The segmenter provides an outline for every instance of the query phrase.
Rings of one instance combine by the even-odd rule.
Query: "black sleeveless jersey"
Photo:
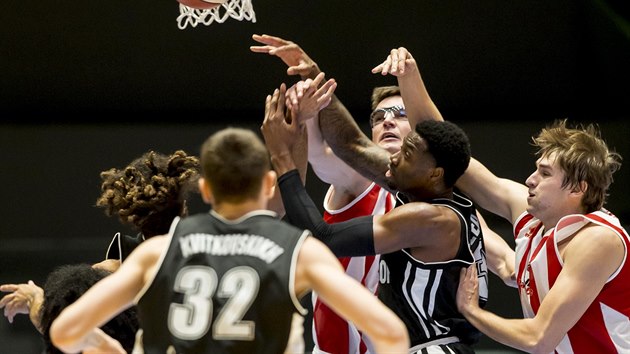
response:
[[[208,214],[200,214],[181,219],[175,219],[169,234],[171,238],[169,247],[162,256],[157,273],[138,298],[139,319],[143,332],[144,351],[148,354],[182,353],[282,353],[287,346],[293,313],[298,311],[303,314],[307,311],[300,305],[293,288],[298,253],[307,233],[275,218],[275,214],[265,211],[252,212],[237,220],[229,221],[212,211]]]
[[[481,228],[472,202],[459,194],[454,194],[454,199],[433,199],[430,204],[448,207],[456,213],[461,223],[461,240],[460,247],[455,258],[444,262],[423,262],[413,257],[409,249],[381,255],[379,272],[380,276],[378,291],[378,298],[390,307],[405,323],[409,333],[412,348],[432,341],[449,338],[467,344],[476,343],[481,335],[457,310],[456,297],[461,268],[477,262],[479,281],[480,304],[485,305],[488,293],[488,281],[486,260]]]

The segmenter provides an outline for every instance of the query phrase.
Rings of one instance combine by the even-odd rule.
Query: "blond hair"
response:
[[[568,128],[566,119],[552,123],[552,125],[542,129],[538,136],[533,138],[533,143],[538,149],[536,155],[540,157],[548,157],[555,154],[555,161],[565,173],[562,188],[573,188],[580,187],[580,182],[586,182],[587,186],[582,201],[587,213],[601,209],[605,203],[608,189],[613,180],[612,174],[621,167],[621,156],[615,152],[610,151],[605,141],[601,138],[599,130],[592,123],[585,127]]]

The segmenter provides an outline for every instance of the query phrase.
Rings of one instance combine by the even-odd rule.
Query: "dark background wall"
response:
[[[84,122],[152,122],[156,120],[213,122],[239,119],[251,120],[259,111],[265,96],[287,78],[283,75],[285,67],[279,60],[249,52],[252,33],[268,33],[291,39],[300,44],[330,76],[339,80],[338,93],[351,108],[366,109],[371,87],[393,80],[372,75],[369,70],[383,59],[392,47],[406,46],[417,59],[435,100],[451,120],[468,120],[471,116],[504,120],[508,118],[547,120],[552,117],[581,115],[586,112],[621,114],[626,102],[624,88],[630,77],[628,40],[630,33],[627,17],[617,10],[622,0],[485,1],[312,1],[298,0],[254,1],[257,23],[229,20],[224,23],[178,30],[175,19],[179,13],[175,1],[138,0],[123,3],[103,1],[75,2],[66,1],[38,2],[7,0],[3,4],[0,39],[2,43],[0,101],[5,119],[16,122],[34,121],[53,122],[80,120]],[[59,113],[60,117],[52,119],[51,113]]]
[[[180,148],[194,154],[207,135],[227,125],[243,126],[258,130],[263,114],[264,98],[282,82],[293,83],[295,78],[286,77],[284,64],[275,58],[249,52],[252,33],[267,33],[291,39],[300,44],[319,64],[324,71],[339,82],[337,93],[364,128],[369,112],[369,96],[373,86],[395,84],[395,78],[369,74],[372,67],[383,60],[391,48],[405,45],[417,59],[427,86],[445,118],[461,125],[470,134],[474,154],[498,174],[523,182],[532,170],[534,160],[528,138],[553,119],[568,117],[572,122],[598,122],[608,143],[628,159],[630,152],[626,122],[629,116],[628,87],[630,76],[630,24],[618,1],[419,1],[397,2],[289,1],[254,1],[257,22],[229,20],[224,23],[178,30],[175,20],[179,12],[175,1],[91,2],[38,2],[5,0],[0,25],[0,183],[4,202],[0,204],[3,226],[0,230],[0,283],[34,281],[41,284],[52,267],[71,262],[93,262],[102,258],[113,232],[128,231],[93,205],[99,192],[99,171],[123,166],[149,148],[168,153]],[[24,315],[12,325],[0,318],[0,353],[37,353],[41,345]],[[608,206],[627,224],[630,217],[628,166],[623,166],[616,176]],[[515,291],[502,286],[495,277],[492,283],[490,308],[512,318],[521,315]],[[312,174],[307,185],[315,200],[321,201],[325,188]],[[490,223],[509,241],[509,224],[488,215]],[[506,351],[504,347],[484,338],[480,349]],[[200,202],[192,206],[193,211],[206,210]]]

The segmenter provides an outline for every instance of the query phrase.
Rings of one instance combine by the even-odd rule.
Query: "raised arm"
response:
[[[323,137],[336,155],[366,178],[377,183],[385,188],[390,189],[386,181],[385,176],[390,160],[390,153],[377,145],[363,133],[347,109],[337,97],[333,96],[330,105],[321,111],[319,117],[319,127]]]
[[[508,179],[500,178],[495,175],[477,160],[473,158],[467,170],[456,182],[456,186],[471,198],[480,207],[504,218],[513,224],[516,220],[527,208],[528,188],[524,185],[518,183]]]
[[[465,175],[458,180],[457,187],[467,194],[481,207],[503,217],[512,223],[525,210],[527,198],[527,187],[509,180],[498,178],[476,160],[473,159]],[[390,74],[397,77],[399,85],[411,127],[423,120],[443,120],[442,116],[427,91],[414,58],[404,47],[392,49],[386,60],[371,70],[373,73]],[[334,151],[338,153],[331,141],[328,134],[324,134],[326,140],[333,145]],[[331,129],[330,134],[334,133]]]
[[[329,104],[337,84],[333,78],[323,82],[325,73],[320,73],[314,80],[308,79],[300,81],[287,90],[286,100],[292,111],[295,111],[299,121],[304,123],[308,132],[308,160],[315,174],[324,182],[332,185],[338,191],[348,191],[352,194],[360,194],[371,182],[366,180],[356,171],[335,155],[323,138],[319,129],[319,112]],[[364,184],[359,182],[365,180]]]
[[[257,42],[263,44],[259,46],[250,46],[251,52],[267,54],[279,57],[288,66],[287,75],[300,75],[302,79],[312,78],[313,79],[321,72],[316,62],[311,59],[304,51],[301,47],[294,42],[277,37],[264,34],[262,35],[255,34],[251,37]]]
[[[406,328],[401,320],[387,307],[357,281],[345,274],[338,261],[323,244],[312,238],[307,238],[300,250],[296,275],[296,292],[303,292],[311,287],[325,303],[342,316],[353,323],[370,337],[377,353],[407,353],[409,346],[409,340]]]
[[[295,165],[299,172],[302,183],[306,184],[306,179],[308,164],[308,140],[306,128],[304,124],[298,124],[296,128],[293,132],[295,134],[291,137],[295,139],[292,145],[290,152],[292,159],[295,163]],[[283,217],[286,213],[285,208],[279,193],[274,193],[274,196],[269,200],[267,208],[277,213],[279,217]],[[284,119],[290,122],[292,121],[299,122],[297,115],[298,111],[290,109],[288,113],[289,115]],[[279,89],[283,92],[287,89],[283,83]]]
[[[515,254],[511,247],[506,242],[504,239],[490,228],[481,214],[477,213],[478,218],[483,232],[483,236],[486,253],[487,265],[489,270],[496,275],[507,285],[513,287],[517,288],[515,273]]]
[[[389,153],[381,149],[362,133],[347,110],[335,96],[331,104],[320,113],[320,129],[324,138],[338,156],[368,179],[373,180],[387,188],[384,178],[384,173],[389,162]],[[384,62],[372,69],[372,73],[390,74],[397,77],[401,93],[412,130],[418,122],[425,120],[443,120],[442,116],[434,103],[431,99],[427,91],[414,58],[404,47],[392,49]]]
[[[319,118],[315,117],[305,123],[307,127],[308,135],[309,157],[309,162],[315,174],[324,182],[332,185],[338,190],[350,190],[356,187],[357,180],[364,179],[359,173],[334,154],[330,147],[323,138],[319,129]]]
[[[424,203],[413,203],[395,209],[384,216],[370,216],[330,225],[324,222],[321,215],[299,179],[290,152],[293,132],[296,128],[295,123],[287,123],[284,117],[283,99],[281,90],[275,90],[274,94],[267,97],[265,119],[262,126],[262,130],[275,170],[280,176],[278,181],[289,222],[299,227],[312,230],[316,237],[323,241],[338,256],[359,256],[383,253],[410,247],[428,246],[436,242],[443,242],[447,244],[459,233],[459,221],[453,212],[445,213],[443,209]],[[431,237],[438,231],[447,236],[440,238]],[[417,237],[424,234],[428,237]],[[444,249],[451,249],[447,245]],[[455,237],[455,241],[460,239]]]
[[[316,175],[323,181],[332,185],[338,190],[350,190],[361,189],[365,187],[356,182],[362,178],[359,173],[335,155],[323,138],[319,128],[318,114],[322,108],[329,104],[332,93],[336,87],[334,80],[323,81],[324,77],[318,66],[304,51],[300,46],[293,42],[282,38],[268,35],[253,35],[252,39],[264,45],[249,47],[254,52],[277,56],[288,66],[287,75],[300,75],[304,81],[300,81],[289,90],[288,94],[295,93],[287,104],[298,105],[300,121],[306,125],[308,134],[308,160]],[[315,91],[308,94],[302,90],[302,84],[310,79],[311,90],[315,90],[319,88],[322,95],[330,92],[324,105]],[[312,83],[320,77],[319,82],[314,84]],[[306,94],[298,97],[298,92]]]
[[[298,137],[290,153],[295,164],[299,172],[300,178],[303,184],[306,184],[306,179],[308,164],[308,146],[306,129],[300,129],[297,131]],[[281,219],[286,213],[280,194],[276,192],[268,202],[267,209],[276,212]]]
[[[444,120],[441,114],[429,95],[422,78],[416,61],[408,50],[403,47],[392,49],[384,62],[372,69],[372,73],[379,73],[383,75],[389,74],[397,77],[398,83],[405,106],[405,107],[412,131],[417,123],[424,120]]]
[[[295,121],[287,122],[285,116],[283,91],[276,89],[273,94],[267,97],[265,105],[265,117],[261,129],[275,169],[279,176],[278,183],[289,222],[299,227],[311,230],[330,247],[337,256],[352,256],[374,254],[371,217],[356,219],[351,226],[353,232],[345,232],[344,226],[337,224],[330,225],[331,229],[323,220],[317,208],[306,192],[297,172],[295,163],[290,152],[297,126]]]

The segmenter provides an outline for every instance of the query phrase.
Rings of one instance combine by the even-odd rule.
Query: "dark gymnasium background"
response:
[[[72,262],[94,262],[102,259],[110,239],[116,231],[130,232],[93,205],[99,193],[99,172],[112,167],[121,167],[150,148],[168,154],[179,148],[197,155],[199,146],[209,134],[228,125],[258,129],[263,118],[265,97],[283,82],[294,83],[296,78],[286,76],[286,67],[279,59],[249,52],[252,33],[268,33],[296,41],[338,85],[337,93],[367,133],[371,90],[374,86],[395,84],[395,78],[370,74],[370,69],[384,59],[392,47],[406,46],[417,60],[429,92],[446,118],[462,126],[470,135],[474,155],[500,175],[523,182],[535,165],[529,138],[554,119],[569,118],[571,122],[599,123],[606,141],[627,160],[615,177],[607,206],[627,225],[630,220],[630,161],[627,121],[630,116],[630,16],[620,0],[482,1],[409,1],[253,0],[257,22],[228,20],[224,23],[181,30],[177,28],[178,4],[174,1],[31,1],[3,0],[0,22],[0,187],[2,191],[0,241],[0,283],[35,281],[40,286],[53,267]],[[22,315],[12,324],[0,317],[0,353],[38,353],[43,346],[26,316]],[[521,317],[517,293],[492,276],[489,307],[504,316]],[[326,187],[312,174],[306,184],[316,202],[320,205]],[[478,348],[480,352],[510,352],[507,348],[484,337]],[[492,225],[511,243],[510,226],[504,221],[486,214]],[[193,196],[192,212],[208,209]]]

